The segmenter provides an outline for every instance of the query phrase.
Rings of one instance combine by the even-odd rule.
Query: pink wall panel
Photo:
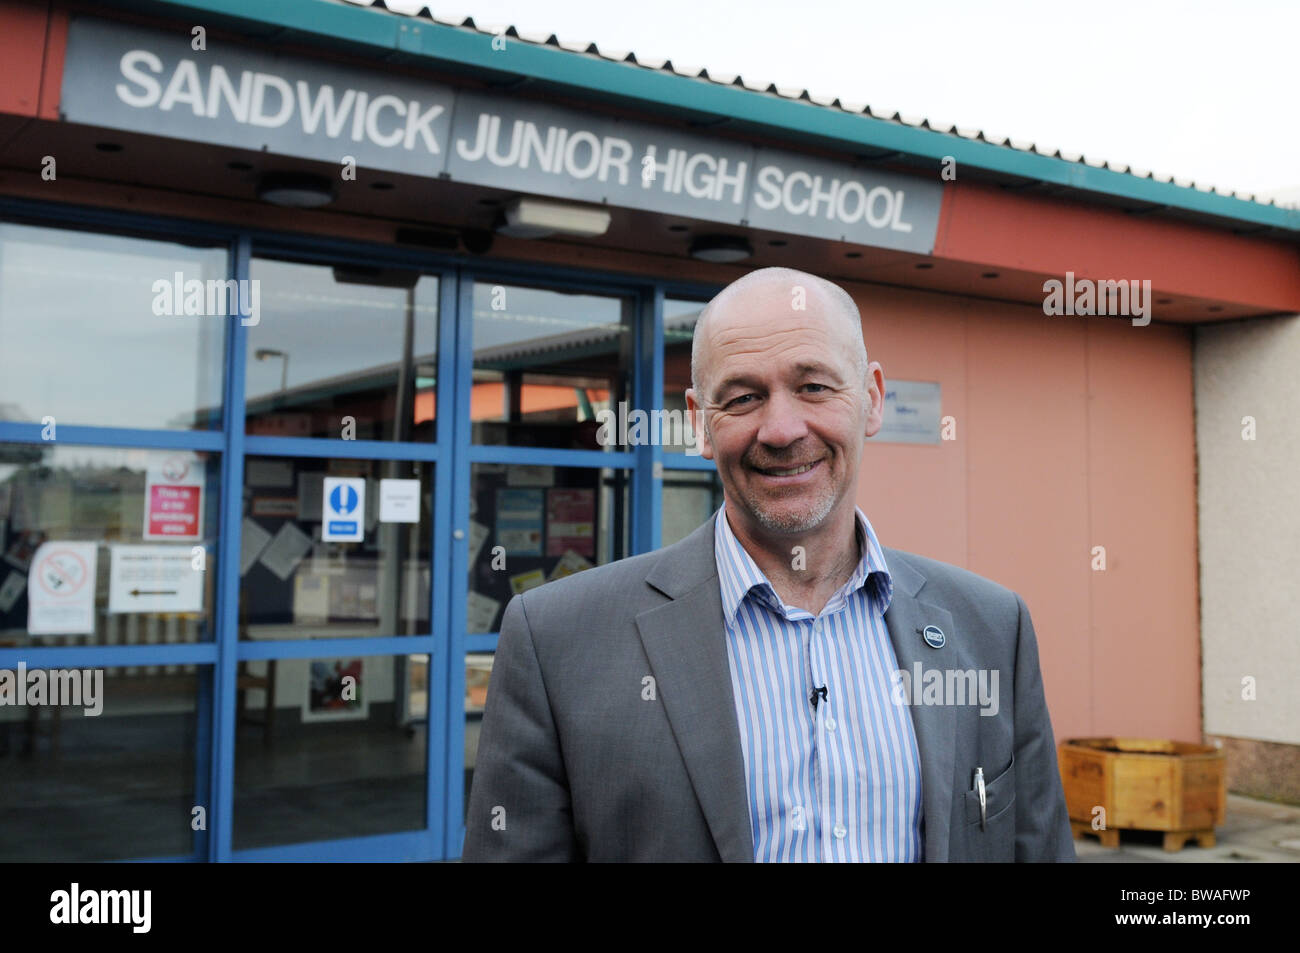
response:
[[[1198,741],[1200,728],[1194,443],[1190,340],[1184,328],[1044,317],[1036,308],[873,286],[850,286],[862,312],[868,351],[890,378],[941,381],[943,414],[957,419],[957,439],[935,447],[869,443],[864,456],[858,500],[884,543],[961,565],[1018,591],[1030,607],[1038,636],[1045,683],[1057,738],[1093,734],[1150,734]],[[1107,546],[1108,570],[1091,570],[1092,546]]]
[[[1186,329],[1164,326],[1133,328],[1125,322],[1099,322],[1090,328],[1088,357],[1091,385],[1089,480],[1092,490],[1092,531],[1096,545],[1106,545],[1108,570],[1092,574],[1092,663],[1098,691],[1094,729],[1099,734],[1130,733],[1200,741],[1199,613],[1195,465],[1195,441],[1191,341]]]

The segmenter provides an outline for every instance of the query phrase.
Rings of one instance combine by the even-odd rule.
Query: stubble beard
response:
[[[838,501],[838,495],[833,487],[828,487],[824,493],[812,502],[807,510],[802,513],[796,512],[776,513],[764,508],[760,501],[750,498],[744,498],[743,502],[746,508],[765,530],[774,534],[792,534],[810,531],[820,526],[827,518]]]

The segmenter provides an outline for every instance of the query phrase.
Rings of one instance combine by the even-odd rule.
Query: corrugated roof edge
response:
[[[438,17],[417,0],[392,0],[393,11],[380,0],[211,0],[152,0],[152,4],[255,22],[409,56],[526,76],[583,91],[660,108],[727,117],[772,130],[833,141],[853,149],[883,149],[938,161],[951,156],[959,165],[1042,182],[1081,192],[1089,192],[1300,234],[1300,210],[1256,201],[1253,196],[1195,184],[1189,180],[1055,150],[1045,151],[1035,144],[956,127],[936,129],[925,119],[840,102],[802,90],[754,85],[738,75],[711,75],[704,67],[687,74],[668,61],[640,60],[631,52],[601,51],[596,43],[564,43],[554,34],[523,34],[512,26],[481,27],[469,16]],[[507,69],[491,46],[491,37],[503,34],[517,41]],[[150,3],[115,0],[120,6],[136,8]]]

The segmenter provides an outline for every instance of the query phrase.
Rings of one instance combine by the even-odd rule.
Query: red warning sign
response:
[[[152,539],[160,538],[197,540],[201,538],[198,530],[201,499],[201,488],[197,486],[173,485],[151,485],[150,490],[145,538]]]
[[[202,539],[202,516],[203,474],[198,460],[187,454],[178,454],[163,460],[159,466],[149,468],[146,487],[145,514],[143,538],[150,540],[198,541]]]

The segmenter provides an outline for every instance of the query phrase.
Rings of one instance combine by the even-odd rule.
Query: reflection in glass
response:
[[[662,514],[661,533],[661,545],[665,546],[680,540],[710,518],[723,503],[722,485],[714,471],[665,470],[662,486],[661,509]]]
[[[630,501],[630,470],[575,468],[484,463],[473,465],[469,541],[470,590],[467,611],[468,634],[497,632],[506,604],[513,595],[592,566],[612,562],[628,554],[628,508]]]
[[[227,254],[223,248],[189,247],[175,243],[0,222],[0,420],[85,425],[184,430],[220,427],[223,343],[230,307],[229,297],[214,284],[227,278]]]
[[[132,666],[93,670],[68,668],[60,677],[60,699],[80,700],[80,705],[0,706],[0,862],[82,862],[193,855],[198,849],[200,835],[191,829],[193,807],[205,800],[196,772],[198,687],[200,677],[207,679],[211,669],[203,667],[200,674],[179,673],[174,666]],[[83,693],[79,699],[70,691],[73,675]],[[34,673],[26,672],[30,687]]]
[[[476,283],[473,295],[473,338],[474,368],[470,411],[474,443],[554,447],[570,449],[604,449],[597,440],[597,413],[629,400],[632,336],[630,299],[568,293],[510,285]]]
[[[233,846],[238,849],[355,837],[421,829],[425,826],[427,747],[427,722],[415,709],[428,701],[417,696],[420,679],[411,673],[428,662],[425,656],[355,656],[280,660],[255,666],[266,677],[281,704],[272,734],[254,726],[240,731],[236,749]],[[264,706],[265,689],[251,690],[240,721],[252,721]]]
[[[438,278],[410,271],[310,264],[255,257],[249,274],[260,283],[262,320],[247,330],[246,429],[249,434],[427,442],[434,439],[437,350]]]
[[[212,638],[212,615],[217,558],[220,458],[216,453],[90,447],[61,444],[0,444],[0,646],[102,645],[198,642]]]
[[[567,468],[486,463],[473,465],[469,548],[470,580],[467,607],[467,631],[471,634],[498,632],[505,607],[514,595],[594,566],[612,562],[629,555],[630,471],[619,469]],[[466,805],[475,765],[482,714],[490,688],[493,654],[469,652],[465,659],[465,789]]]
[[[239,626],[241,639],[269,639],[414,635],[430,633],[431,491],[434,465],[422,462],[255,456],[246,459],[241,543],[242,561]],[[325,480],[331,477],[359,478],[364,481],[361,497],[356,504],[363,537],[359,542],[322,540],[322,509]],[[418,501],[410,516],[419,522],[399,522],[382,519],[381,494],[411,486],[386,481],[417,481]]]

